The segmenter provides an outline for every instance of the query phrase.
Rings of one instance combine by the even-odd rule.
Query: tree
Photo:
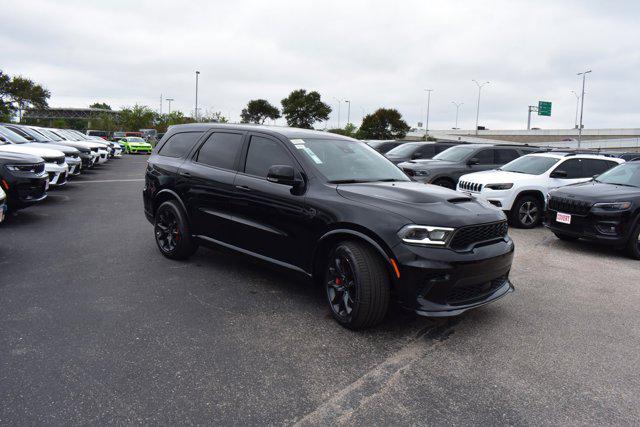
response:
[[[357,135],[362,139],[400,139],[404,137],[411,127],[403,120],[401,114],[395,109],[389,109],[381,108],[374,112],[364,117],[360,128]]]
[[[10,115],[17,109],[19,113],[20,121],[22,118],[22,111],[27,108],[48,108],[47,100],[50,98],[50,92],[42,86],[29,79],[20,76],[16,76],[11,78],[0,70],[0,114],[6,114]]]
[[[169,126],[181,124],[191,123],[195,122],[195,118],[185,116],[181,111],[173,111],[170,113],[157,116],[155,124],[155,128],[160,132],[166,132]]]
[[[120,124],[123,129],[129,131],[137,131],[143,128],[151,128],[155,123],[157,116],[155,112],[147,106],[142,106],[137,104],[133,107],[127,107],[122,109],[120,113]]]
[[[357,129],[356,127],[353,123],[349,123],[343,128],[329,129],[328,132],[333,133],[339,134],[344,136],[355,137],[357,132],[356,133]]]
[[[89,108],[103,109],[106,110],[112,110],[111,106],[105,103],[97,102],[90,105]]]
[[[286,119],[289,126],[312,129],[314,123],[318,121],[327,121],[332,108],[321,100],[320,93],[313,91],[308,93],[303,89],[299,89],[294,91],[286,98],[281,101],[283,107],[282,112]]]
[[[8,98],[8,86],[10,82],[10,77],[4,73],[0,69],[0,120],[5,121],[10,121],[10,117],[12,116],[13,110],[10,100]]]
[[[248,101],[247,107],[242,110],[241,115],[241,119],[242,123],[249,123],[264,124],[265,120],[268,119],[274,120],[281,117],[280,111],[266,100],[262,99],[257,99]]]

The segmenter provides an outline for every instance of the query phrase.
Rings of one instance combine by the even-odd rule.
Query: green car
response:
[[[122,146],[125,153],[131,153],[129,154],[138,153],[144,153],[149,154],[152,152],[152,148],[151,144],[147,143],[143,138],[137,137],[124,137],[117,142]]]

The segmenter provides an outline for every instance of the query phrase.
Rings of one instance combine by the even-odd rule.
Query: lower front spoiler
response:
[[[515,291],[513,284],[506,278],[504,285],[493,293],[482,300],[469,304],[461,306],[456,306],[433,304],[433,310],[424,303],[420,308],[414,310],[415,313],[421,316],[430,317],[450,317],[457,316],[469,310],[474,309],[493,302],[501,298],[510,293]]]

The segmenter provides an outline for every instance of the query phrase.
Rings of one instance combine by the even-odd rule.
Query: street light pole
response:
[[[455,125],[454,129],[458,129],[458,118],[459,108],[465,103],[458,103],[454,101],[452,101],[452,105],[453,103],[456,107]]]
[[[195,73],[196,77],[195,92],[195,117],[196,123],[198,120],[198,84],[199,76],[200,72],[196,70]]]
[[[579,102],[581,97],[576,92],[572,90],[571,92],[576,98],[576,106],[574,124],[574,129],[577,128],[578,124],[578,118]]]
[[[428,96],[427,105],[427,110],[425,128],[425,139],[427,138],[427,134],[429,129],[429,125],[430,105],[430,96],[433,89],[423,89],[427,92]]]
[[[350,122],[350,108],[351,102],[350,100],[346,100],[343,102],[348,103],[348,111],[347,122],[347,126]]]
[[[480,104],[481,90],[483,86],[488,84],[491,82],[487,81],[481,84],[477,81],[478,80],[473,79],[472,81],[478,86],[478,93],[477,108],[476,117],[475,134],[478,135],[478,128],[479,114]]]
[[[582,130],[583,124],[583,114],[584,104],[585,86],[586,74],[593,72],[590,70],[585,71],[580,73],[577,73],[577,75],[582,75],[582,89],[581,98],[580,119],[579,126],[578,145],[578,149],[580,149],[581,145]]]
[[[340,121],[341,103],[343,101],[335,97],[332,98],[337,101],[338,105],[338,111],[337,124],[337,128],[340,128]]]
[[[171,112],[171,102],[175,100],[172,98],[167,98],[165,99],[168,103],[168,112],[169,116]]]

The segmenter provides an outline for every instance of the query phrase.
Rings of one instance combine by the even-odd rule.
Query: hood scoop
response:
[[[447,200],[447,202],[454,204],[461,203],[469,202],[473,200],[471,197],[455,197],[457,198],[452,198]]]

